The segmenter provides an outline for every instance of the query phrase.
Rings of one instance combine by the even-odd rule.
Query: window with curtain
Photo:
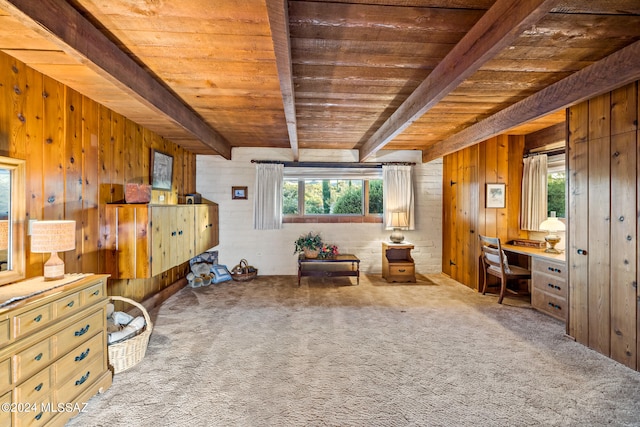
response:
[[[408,225],[407,230],[415,230],[414,200],[413,179],[413,167],[406,165],[383,165],[382,169],[383,181],[383,192],[385,196],[383,210],[383,224],[386,229],[392,229],[391,222],[394,212],[400,212],[404,213]]]
[[[521,205],[521,229],[532,231],[539,231],[539,226],[543,221],[547,219],[547,206],[548,202],[547,193],[547,179],[548,175],[547,164],[547,154],[541,154],[524,158]]]
[[[254,204],[254,229],[264,230],[281,228],[282,224],[283,179],[283,172],[284,166],[281,164],[256,164],[256,171],[255,189]]]

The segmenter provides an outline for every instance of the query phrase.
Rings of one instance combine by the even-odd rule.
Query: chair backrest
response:
[[[508,274],[508,266],[505,262],[506,257],[501,247],[500,239],[498,238],[489,237],[480,235],[480,239],[483,262],[485,263],[485,268],[494,267],[503,275]]]

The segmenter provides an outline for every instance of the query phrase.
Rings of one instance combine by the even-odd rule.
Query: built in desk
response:
[[[553,317],[566,322],[567,318],[568,304],[568,286],[566,270],[566,257],[565,253],[557,254],[547,253],[544,249],[524,247],[506,244],[501,247],[506,252],[521,255],[528,257],[530,270],[532,274],[531,285],[531,303],[534,308]]]

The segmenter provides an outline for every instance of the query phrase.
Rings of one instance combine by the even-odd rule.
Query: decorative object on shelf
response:
[[[486,192],[485,196],[486,200],[485,208],[505,208],[506,204],[506,184],[502,183],[487,183],[486,186]]]
[[[318,257],[323,258],[329,258],[334,257],[339,254],[339,251],[337,246],[336,245],[323,243],[319,251],[318,256]]]
[[[137,203],[149,203],[151,199],[151,185],[146,184],[130,183],[125,184],[125,201],[130,204]]]
[[[550,217],[546,220],[541,223],[539,227],[540,231],[545,231],[549,233],[545,236],[545,240],[549,245],[549,247],[545,249],[545,252],[550,253],[559,254],[562,252],[554,247],[561,239],[557,232],[566,230],[565,226],[556,216],[556,212],[552,211]]]
[[[248,198],[247,194],[247,190],[248,190],[246,186],[240,187],[242,186],[233,186],[232,189],[232,199],[237,200],[245,200]]]
[[[57,252],[67,251],[75,249],[75,240],[76,234],[75,225],[75,221],[67,220],[55,220],[51,221],[36,221],[31,224],[31,252],[36,253],[51,253],[51,257],[44,265],[44,280],[47,281],[61,279],[64,277],[64,263],[59,257]]]
[[[519,238],[515,239],[513,239],[511,243],[512,245],[517,246],[535,248],[541,249],[546,247],[546,243],[542,241],[529,239]]]
[[[257,276],[258,269],[248,264],[247,259],[242,259],[239,264],[234,267],[231,272],[231,276],[233,280],[238,281],[247,281],[251,280]]]
[[[318,257],[321,249],[323,245],[322,239],[319,233],[309,232],[309,233],[301,235],[298,239],[294,241],[295,248],[294,250],[294,254],[299,253],[304,253],[306,258],[314,258]]]
[[[400,243],[404,241],[404,236],[400,231],[408,226],[406,213],[402,211],[396,211],[391,213],[390,222],[387,226],[393,227],[393,231],[390,237],[390,241],[394,243]]]
[[[172,190],[173,158],[171,155],[152,149],[151,152],[151,161],[150,170],[152,171],[151,180],[152,189],[163,190]]]

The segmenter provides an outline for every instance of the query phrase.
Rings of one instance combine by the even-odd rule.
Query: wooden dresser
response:
[[[111,386],[112,374],[108,368],[106,340],[106,275],[78,275],[66,275],[62,280],[46,282],[40,277],[0,287],[0,384],[0,426],[63,426],[68,419],[78,414],[91,396]]]

